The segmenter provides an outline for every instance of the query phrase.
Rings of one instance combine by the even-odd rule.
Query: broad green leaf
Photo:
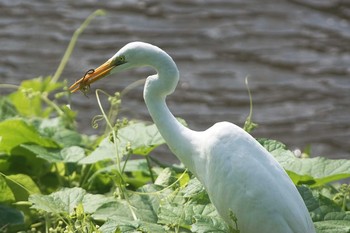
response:
[[[132,159],[134,160],[130,160],[126,161],[125,167],[124,172],[132,172],[137,171],[148,172],[148,168],[147,161],[144,159]],[[121,166],[123,167],[125,162],[125,161],[123,161]]]
[[[110,141],[109,137],[107,137],[102,140],[97,148],[88,156],[79,161],[80,164],[92,164],[97,162],[100,161],[108,159],[112,160],[116,160],[117,156],[121,156],[121,155],[117,153],[117,150],[113,142]]]
[[[264,138],[257,139],[257,141],[264,146],[267,151],[272,152],[276,150],[281,149],[287,150],[287,149],[286,145],[276,140],[269,139],[265,138]]]
[[[101,206],[92,216],[94,218],[98,220],[106,220],[110,218],[117,218],[121,217],[126,219],[133,220],[136,218],[143,221],[156,223],[158,218],[157,217],[157,211],[155,208],[155,204],[151,198],[149,198],[149,195],[132,194],[132,196],[127,198],[127,200],[123,200],[117,199],[112,202],[107,203]]]
[[[0,96],[0,121],[2,121],[9,118],[16,116],[18,114],[15,107],[7,98],[3,97]]]
[[[297,186],[297,188],[304,201],[307,208],[309,212],[314,211],[316,211],[312,214],[313,216],[313,221],[322,220],[324,217],[325,213],[322,213],[322,212],[324,208],[320,208],[320,204],[321,206],[324,205],[320,203],[317,198],[315,198],[312,192],[308,187],[303,185],[304,186]],[[332,203],[331,202],[332,207],[338,210],[340,210],[340,208]],[[323,206],[327,208],[327,205]]]
[[[23,213],[16,209],[12,208],[12,207],[0,204],[0,231],[4,230],[3,227],[10,225],[17,225],[24,224],[24,218]]]
[[[192,219],[196,216],[204,216],[209,217],[212,219],[216,219],[218,220],[214,222],[216,222],[220,220],[223,222],[217,212],[214,206],[210,203],[203,203],[203,204],[195,202],[189,201],[184,206],[185,215],[184,218],[189,222],[194,220]]]
[[[87,157],[79,162],[82,164],[88,164],[95,163],[99,161],[108,159],[112,160],[116,160],[117,156],[121,157],[129,152],[129,147],[133,154],[146,155],[152,151],[156,147],[164,143],[164,141],[161,137],[155,125],[145,125],[145,123],[134,123],[118,130],[117,140],[114,144],[109,136],[103,139],[98,147]]]
[[[32,179],[28,176],[23,174],[17,174],[13,175],[10,175],[5,177],[6,182],[9,188],[11,189],[16,201],[27,201],[30,194],[40,193],[39,189]]]
[[[37,128],[41,135],[48,137],[52,139],[62,147],[76,146],[78,145],[83,146],[84,144],[88,142],[83,142],[84,140],[84,135],[81,134],[75,131],[68,128],[69,126],[69,122],[67,123],[65,119],[65,117],[57,117],[53,118],[45,119],[40,119],[40,123],[39,121],[38,124]]]
[[[139,122],[137,123],[131,124],[123,128],[118,131],[118,137],[120,140],[120,147],[126,147],[130,142],[131,149],[134,154],[143,155],[147,155],[154,149],[160,145],[164,144],[165,142],[158,130],[155,124],[147,125],[143,122]]]
[[[93,218],[100,221],[105,221],[113,216],[116,216],[125,218],[131,220],[133,219],[133,212],[131,211],[136,211],[135,209],[129,208],[131,207],[125,200],[117,199],[110,202],[105,203],[96,210],[92,215]]]
[[[185,197],[189,197],[193,198],[193,196],[198,195],[200,193],[205,192],[203,185],[200,182],[197,178],[192,178],[188,183],[188,185],[181,191],[183,192]]]
[[[49,107],[45,109],[43,107],[41,95],[44,93],[46,94],[62,86],[62,83],[52,83],[50,77],[45,78],[39,77],[39,78],[28,80],[23,81],[19,89],[15,92],[14,92],[9,96],[16,108],[18,112],[24,116],[36,116],[47,117],[53,108]]]
[[[71,214],[75,208],[82,204],[83,206],[83,210],[87,213],[94,213],[98,208],[107,203],[113,202],[115,199],[112,197],[108,197],[104,195],[98,194],[89,194],[83,189],[75,187],[77,188],[65,188],[49,195],[40,195],[36,194],[29,197],[29,201],[33,202],[33,208],[46,211],[47,212],[57,214],[65,213],[66,214]]]
[[[331,182],[336,181],[350,177],[350,160],[336,160],[328,159],[321,157],[300,159],[295,157],[291,154],[287,156],[280,154],[276,158],[283,167],[290,173],[294,183],[299,184],[308,184],[312,186],[319,186]]]
[[[147,184],[136,190],[139,192],[147,194],[147,202],[151,205],[154,212],[155,213],[159,214],[159,208],[161,204],[162,204],[164,200],[172,195],[173,195],[173,190],[168,188],[153,184]]]
[[[179,190],[176,190],[165,198],[163,198],[159,207],[158,222],[162,224],[173,226],[182,229],[196,229],[192,232],[224,232],[229,228],[227,226],[218,214],[215,208],[211,203],[208,196],[200,182],[194,178],[189,181],[187,185]],[[196,218],[198,219],[197,225],[193,225]]]
[[[163,226],[153,223],[137,220],[132,220],[126,219],[122,217],[120,217],[116,218],[108,219],[105,224],[102,225],[100,229],[102,233],[115,233],[117,228],[118,229],[124,233],[146,232],[149,233],[166,233],[166,232]]]
[[[126,218],[120,217],[116,219],[111,219],[107,220],[105,224],[103,224],[99,230],[104,233],[117,233],[121,232],[126,233],[133,233],[140,232],[136,230],[140,225],[139,221],[133,221]]]
[[[83,148],[77,146],[73,146],[65,148],[61,149],[63,150],[58,149],[54,149],[46,148],[36,145],[22,145],[21,147],[25,148],[30,151],[34,153],[37,157],[44,159],[51,163],[59,162],[68,163],[76,163],[85,157],[85,152]]]
[[[127,172],[140,172],[143,174],[149,174],[148,166],[146,160],[144,159],[134,159],[136,160],[131,160],[121,162],[121,167],[124,167],[124,163],[126,162],[126,164],[124,170],[122,171]],[[100,174],[107,173],[114,173],[118,172],[118,168],[116,164],[112,164],[112,165],[107,166],[99,169],[90,177],[88,181],[90,182],[94,179]],[[141,182],[144,180],[138,179],[137,181]],[[130,182],[130,181],[128,177],[127,180],[129,184]],[[147,178],[147,181],[149,181],[149,178]]]
[[[113,197],[109,197],[105,195],[97,194],[92,194],[86,193],[84,196],[82,204],[83,204],[85,212],[88,213],[93,213],[99,208],[106,203],[108,203],[113,201],[116,199]]]
[[[170,225],[189,229],[191,224],[193,223],[193,210],[190,208],[193,207],[194,203],[190,203],[182,194],[182,192],[177,192],[175,191],[166,198],[162,200],[161,204],[159,207],[158,222],[166,225]],[[193,205],[190,207],[188,206]]]
[[[172,172],[170,168],[166,168],[162,170],[155,181],[155,184],[158,185],[164,186],[168,186],[175,182],[176,181],[174,173]]]
[[[350,233],[350,221],[344,221],[332,220],[328,220],[326,221],[316,222],[314,223],[316,230],[317,233]]]
[[[7,171],[10,167],[11,164],[10,163],[6,157],[5,156],[1,158],[1,155],[0,157],[0,171]]]
[[[183,204],[171,203],[165,203],[167,204],[162,204],[159,209],[159,211],[158,218],[159,218],[158,222],[162,224],[175,226],[178,227],[183,227],[189,229],[191,224],[192,224],[192,219],[191,217],[187,218],[185,216],[185,212]]]
[[[63,128],[56,128],[56,130],[52,138],[53,139],[63,147],[73,146],[77,146],[78,145],[83,146],[85,142],[84,141],[84,136],[77,132],[76,131]]]
[[[0,122],[0,151],[6,152],[6,153],[10,154],[13,148],[20,145],[24,143],[28,143],[40,145],[44,147],[57,147],[57,144],[49,138],[45,138],[40,135],[33,126],[29,125],[24,121],[20,119],[11,119]]]
[[[346,211],[342,211],[340,212],[331,212],[326,214],[324,218],[324,220],[342,220],[347,221],[350,225],[350,211],[344,212]]]
[[[0,199],[0,203],[10,203],[15,201],[15,198],[12,192],[12,191],[9,186],[8,186],[4,177],[0,175],[0,194],[1,192]]]
[[[63,87],[64,84],[63,83],[55,82],[51,82],[51,76],[48,76],[44,78],[43,77],[33,78],[35,79],[26,80],[22,81],[21,86],[21,88],[30,88],[36,91],[38,91],[42,93],[44,92],[48,92],[48,93],[58,89],[58,88]]]
[[[218,232],[222,232],[226,233],[229,232],[229,228],[225,222],[220,218],[215,217],[211,217],[204,215],[196,215],[194,216],[195,222],[191,227],[192,232],[205,233]]]
[[[25,144],[20,144],[22,145],[18,146],[11,150],[11,155],[6,157],[7,164],[0,162],[0,165],[4,165],[4,170],[1,170],[8,174],[26,174],[32,177],[38,178],[50,172],[50,165],[44,160],[35,156],[32,152],[21,146]]]
[[[67,147],[62,149],[60,152],[60,157],[62,160],[60,161],[67,163],[76,163],[80,160],[85,157],[85,152],[83,148],[76,146],[70,146],[72,147]]]
[[[210,202],[209,196],[208,195],[203,186],[197,178],[194,178],[189,181],[187,186],[181,191],[186,198],[191,198],[192,201],[196,201],[196,203],[209,204]]]
[[[42,101],[40,96],[40,92],[38,92],[32,89],[19,88],[19,90],[15,92],[12,93],[9,97],[19,113],[23,116],[31,117],[32,116],[48,116],[48,111],[42,111],[41,107],[42,105]]]
[[[130,148],[133,154],[143,155],[147,155],[154,149],[158,146],[165,143],[164,139],[160,135],[155,125],[147,125],[142,122],[131,124],[118,130],[117,139],[115,143],[112,142],[110,137],[108,136],[102,140],[99,146],[88,156],[84,159],[79,162],[82,164],[88,164],[95,163],[99,161],[108,159],[112,160],[116,160],[117,156],[121,157],[128,153],[128,148]]]
[[[287,172],[295,184],[307,184],[313,186],[319,186],[331,182],[343,179],[350,177],[350,160],[341,159],[337,160],[327,159],[322,157],[308,158],[299,158],[295,157],[291,151],[287,150],[285,145],[275,140],[261,139],[260,142],[277,160],[284,168]]]
[[[139,194],[133,194],[129,200],[132,206],[136,211],[136,215],[138,219],[148,222],[151,222],[156,223],[158,219],[157,214],[158,211],[157,206],[158,203],[155,203],[153,197],[151,196],[155,194],[151,194],[145,195]]]
[[[75,188],[67,189],[69,188],[64,188],[57,192],[53,193],[49,195],[34,194],[29,197],[29,201],[33,203],[32,209],[33,208],[55,214],[62,214],[60,213],[70,214],[74,212],[75,207],[79,204],[83,202],[84,195],[86,194],[86,191],[80,188]]]
[[[328,233],[332,232],[337,233],[350,232],[350,212],[342,211],[340,206],[336,205],[332,200],[320,194],[319,190],[315,190],[312,193],[311,189],[305,186],[299,186],[298,190],[302,197],[309,211],[316,228],[317,232]]]

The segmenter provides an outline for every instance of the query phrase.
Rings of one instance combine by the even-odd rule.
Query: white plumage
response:
[[[147,78],[144,90],[144,98],[151,116],[171,150],[181,161],[203,184],[212,202],[222,217],[228,224],[233,225],[230,215],[231,210],[238,219],[238,226],[241,233],[314,233],[315,229],[307,209],[298,191],[284,170],[273,157],[251,136],[241,128],[228,122],[221,122],[202,132],[193,131],[180,124],[169,110],[165,102],[166,96],[170,94],[175,90],[179,77],[179,72],[172,58],[158,47],[142,42],[133,42],[126,45],[104,64],[96,69],[94,73],[83,78],[70,88],[72,92],[81,89],[93,82],[109,74],[136,67],[145,66],[152,66],[158,73]]]

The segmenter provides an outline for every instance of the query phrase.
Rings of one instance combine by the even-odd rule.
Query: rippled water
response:
[[[253,132],[254,136],[277,138],[293,148],[311,145],[313,150],[312,154],[338,158],[350,158],[350,2],[346,0],[327,1],[323,0],[249,0],[178,0],[170,1],[154,0],[82,1],[0,0],[0,69],[1,83],[17,84],[21,81],[41,75],[48,75],[54,72],[74,31],[90,13],[99,8],[107,10],[107,15],[96,19],[81,36],[63,77],[71,84],[89,69],[97,66],[113,55],[118,49],[128,42],[138,40],[152,43],[166,50],[176,61],[181,73],[181,82],[175,93],[168,98],[168,104],[175,115],[186,119],[190,127],[199,130],[207,128],[217,121],[227,120],[242,125],[249,111],[249,99],[243,80],[248,74],[254,101],[254,121],[259,123],[259,128]],[[90,120],[98,111],[94,97],[88,99],[81,95],[73,95],[72,108],[79,109],[78,123],[81,130],[88,133],[96,132],[90,127]],[[149,69],[140,69],[112,77],[93,85],[109,91],[121,90],[132,82],[151,74]],[[142,87],[125,96],[121,115],[139,118],[150,119],[142,98]]]

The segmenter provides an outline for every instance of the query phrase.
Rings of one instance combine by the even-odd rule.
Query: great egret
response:
[[[308,211],[298,191],[286,173],[273,156],[269,153],[250,135],[241,128],[231,123],[225,122],[217,123],[205,131],[199,132],[191,130],[179,123],[169,110],[166,104],[166,96],[172,93],[176,88],[179,78],[179,72],[175,63],[169,55],[158,47],[142,42],[132,42],[123,47],[109,60],[93,71],[87,72],[85,76],[70,87],[71,92],[88,88],[90,84],[110,74],[135,67],[150,66],[156,70],[157,74],[148,77],[144,87],[144,99],[153,120],[170,149],[191,172],[201,181],[218,212],[228,224],[233,225],[232,212],[236,215],[238,227],[241,233],[315,233],[314,227]]]

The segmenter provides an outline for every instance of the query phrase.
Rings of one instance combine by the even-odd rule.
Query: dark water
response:
[[[288,144],[292,148],[312,145],[312,154],[336,158],[350,158],[350,0],[340,0],[250,0],[178,0],[170,1],[154,0],[82,1],[0,0],[0,82],[17,84],[21,81],[41,75],[53,74],[74,31],[90,13],[99,8],[107,10],[107,15],[97,18],[80,37],[71,59],[62,77],[72,83],[88,70],[102,63],[128,42],[138,40],[152,43],[166,50],[176,61],[181,73],[181,82],[177,90],[168,100],[168,104],[175,115],[186,119],[190,127],[199,130],[207,128],[216,122],[226,120],[242,125],[249,111],[249,99],[243,80],[248,74],[254,101],[254,120],[260,127],[254,132],[254,136],[276,138]],[[79,127],[83,132],[96,133],[90,126],[90,120],[98,111],[93,95],[88,99],[81,95],[73,95],[72,108],[79,109]],[[121,90],[132,82],[151,74],[146,68],[112,77],[92,86],[110,91]],[[126,95],[121,115],[138,118],[149,119],[142,97],[142,87]]]

